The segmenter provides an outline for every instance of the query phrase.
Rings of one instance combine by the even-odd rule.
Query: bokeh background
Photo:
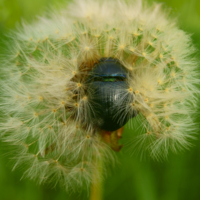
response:
[[[182,152],[178,154],[174,154],[170,153],[167,160],[158,162],[148,158],[140,160],[140,156],[132,155],[124,149],[120,152],[116,154],[119,160],[115,167],[111,168],[110,172],[104,182],[104,189],[103,200],[162,200],[200,200],[200,113],[200,109],[197,111],[196,120],[198,128],[197,136],[197,140],[193,141],[193,145],[189,151]],[[85,191],[73,194],[69,194],[61,188],[57,187],[52,189],[48,186],[39,186],[33,181],[25,179],[20,180],[23,173],[19,170],[12,172],[11,170],[10,161],[7,156],[7,152],[3,149],[3,144],[0,143],[0,199],[5,200],[85,200],[89,199],[88,195]],[[36,15],[40,15],[44,12],[48,11],[49,7],[57,9],[61,8],[67,0],[0,0],[0,54],[4,46],[5,35],[16,28],[22,19],[24,19],[30,22],[34,19]],[[194,45],[200,50],[200,2],[199,0],[160,0],[165,6],[170,8],[172,16],[178,17],[179,25],[184,31],[191,33]],[[123,135],[124,138],[129,137],[132,133],[127,127]],[[200,62],[200,51],[197,56]]]

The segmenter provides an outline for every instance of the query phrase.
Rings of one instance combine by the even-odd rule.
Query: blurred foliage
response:
[[[48,11],[47,8],[52,7],[58,7],[62,4],[60,4],[59,5],[57,0],[33,0],[35,1],[27,0],[28,1],[22,0],[0,0],[0,28],[8,30],[6,29],[13,28],[15,25],[17,21],[18,23],[21,19],[25,19],[29,21],[34,18],[37,13],[37,15],[43,13],[43,11]],[[59,1],[62,2],[62,0]]]
[[[118,200],[124,199],[129,200],[200,200],[200,138],[199,115],[195,118],[199,128],[197,135],[198,140],[193,141],[194,146],[188,151],[182,152],[176,155],[170,154],[167,160],[160,162],[149,159],[143,160],[136,156],[132,155],[123,148],[121,152],[117,153],[119,160],[115,167],[112,167],[104,183],[104,199],[109,200],[113,199]],[[19,170],[11,172],[10,162],[7,157],[7,153],[2,147],[0,153],[2,155],[0,158],[0,199],[5,200],[41,200],[68,199],[70,200],[89,199],[88,194],[84,192],[69,195],[64,190],[59,188],[52,189],[47,186],[37,186],[34,181],[21,179],[22,174]],[[48,9],[49,5],[52,8],[57,7],[61,7],[64,0],[8,0],[0,0],[0,37],[7,33],[10,29],[14,29],[17,23],[23,18],[30,22],[36,15],[41,14]],[[178,16],[179,26],[184,30],[192,34],[193,41],[197,48],[200,49],[200,0],[164,0],[166,1],[158,0],[171,9],[171,16]],[[124,138],[129,137],[132,133],[127,127],[123,134]],[[0,43],[0,50],[2,50],[3,43]],[[4,144],[0,143],[1,148]]]

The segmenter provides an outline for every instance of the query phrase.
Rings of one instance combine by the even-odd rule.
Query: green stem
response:
[[[96,170],[93,176],[93,181],[91,185],[90,198],[90,200],[102,200],[103,193],[103,189],[102,185],[103,187],[102,172],[103,161],[101,158],[98,163],[97,170],[97,172]]]

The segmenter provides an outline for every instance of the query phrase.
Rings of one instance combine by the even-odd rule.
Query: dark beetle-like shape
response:
[[[106,131],[114,131],[122,127],[127,123],[129,119],[135,116],[134,114],[130,115],[124,112],[126,101],[126,99],[124,99],[124,95],[129,87],[127,83],[127,78],[128,72],[118,60],[113,58],[103,58],[99,60],[99,61],[90,72],[86,82],[88,83],[88,86],[91,92],[90,99],[94,115],[94,125],[99,128]]]

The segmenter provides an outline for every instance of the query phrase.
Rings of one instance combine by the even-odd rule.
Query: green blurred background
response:
[[[193,142],[193,147],[188,151],[182,152],[176,155],[170,153],[167,160],[160,162],[149,159],[142,160],[137,156],[131,155],[124,149],[117,155],[119,162],[111,171],[104,182],[104,200],[119,200],[123,199],[128,200],[200,200],[200,116],[200,108],[197,112],[196,120],[198,128],[197,140]],[[0,147],[0,200],[74,200],[79,200],[89,199],[86,192],[82,192],[70,195],[59,187],[52,189],[47,186],[39,186],[33,181],[25,179],[21,180],[22,173],[19,170],[11,172],[10,162],[4,149]],[[23,18],[31,22],[36,16],[42,14],[49,6],[58,8],[62,7],[64,0],[0,0],[0,34],[1,40],[4,39],[4,35],[14,28]],[[171,15],[178,16],[180,27],[187,32],[192,33],[193,42],[199,50],[200,48],[200,0],[169,0],[161,1],[163,4],[171,9]],[[130,130],[127,128],[123,135],[124,138],[130,134]],[[2,54],[3,43],[0,43],[0,50]],[[200,54],[197,55],[200,59]]]

